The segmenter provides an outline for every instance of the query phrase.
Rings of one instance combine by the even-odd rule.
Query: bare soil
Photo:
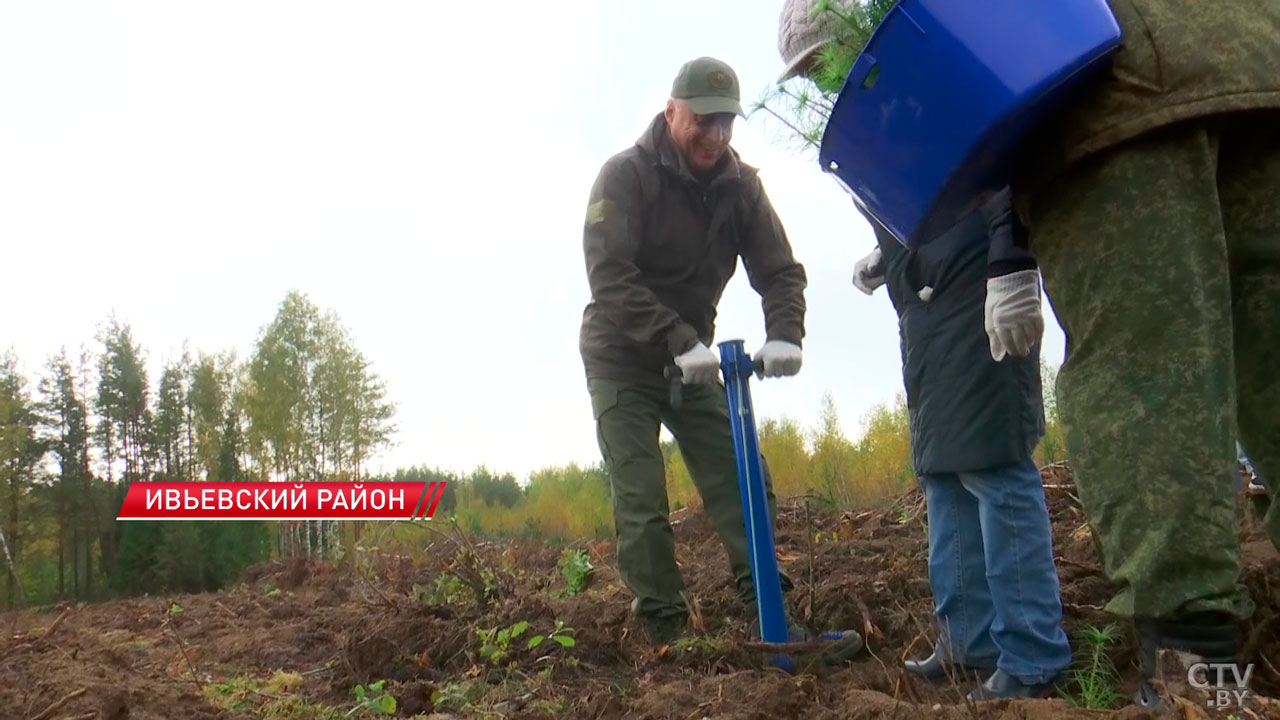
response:
[[[857,629],[867,637],[869,652],[839,668],[827,668],[800,653],[801,672],[793,677],[769,666],[766,654],[744,645],[751,614],[734,598],[724,552],[709,524],[696,509],[674,517],[679,559],[695,609],[688,638],[669,647],[651,648],[629,615],[629,596],[618,580],[610,541],[576,543],[596,566],[585,591],[570,596],[557,562],[567,546],[542,543],[468,541],[441,524],[423,532],[424,562],[380,552],[363,562],[336,566],[302,561],[268,563],[251,569],[240,586],[221,593],[138,598],[76,607],[66,606],[0,614],[0,718],[18,720],[212,720],[377,717],[373,702],[358,708],[357,684],[372,698],[385,694],[395,699],[394,717],[619,718],[666,720],[785,718],[847,719],[896,718],[1069,718],[1230,717],[1227,711],[1206,708],[1202,697],[1172,698],[1166,715],[1123,705],[1136,685],[1134,645],[1127,627],[1109,653],[1120,674],[1115,710],[1080,709],[1064,696],[1035,701],[968,703],[962,699],[978,678],[932,684],[915,680],[901,669],[902,659],[927,655],[932,639],[923,498],[913,491],[885,509],[835,513],[786,502],[780,510],[777,546],[780,564],[797,585],[787,598],[793,617],[813,629]],[[1246,581],[1259,608],[1247,627],[1246,661],[1254,663],[1253,698],[1234,717],[1280,717],[1280,611],[1280,558],[1242,502],[1241,525]],[[1045,468],[1067,629],[1074,639],[1081,629],[1116,622],[1102,608],[1111,594],[1065,466]],[[524,622],[528,629],[510,642],[505,658],[486,653],[478,630],[502,629]],[[530,650],[529,637],[549,634],[559,619],[574,642],[567,648],[549,639]],[[442,572],[457,580],[435,589]]]

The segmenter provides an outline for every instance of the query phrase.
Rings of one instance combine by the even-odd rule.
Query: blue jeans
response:
[[[957,662],[976,667],[998,667],[1027,684],[1047,682],[1067,668],[1071,661],[1070,643],[1061,626],[1062,611],[1058,579],[1054,564],[1051,531],[1040,473],[1034,463],[1029,461],[982,471],[920,476],[927,502],[929,534],[929,571],[940,635],[936,650]]]

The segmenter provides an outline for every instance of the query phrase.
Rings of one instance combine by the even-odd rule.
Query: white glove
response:
[[[778,340],[772,340],[765,343],[753,358],[763,365],[763,377],[772,377],[793,376],[799,372],[802,360],[802,352],[801,348],[789,342]]]
[[[853,283],[859,290],[868,295],[872,295],[875,290],[885,283],[885,277],[881,251],[878,246],[867,255],[856,262]]]
[[[1044,327],[1038,270],[1026,270],[988,279],[985,306],[985,328],[989,338],[991,356],[999,363],[1007,354],[1018,358],[1027,356],[1036,342],[1041,338]]]
[[[713,383],[718,379],[720,367],[720,361],[716,354],[700,341],[694,348],[674,358],[674,362],[681,370],[683,384],[690,384]]]

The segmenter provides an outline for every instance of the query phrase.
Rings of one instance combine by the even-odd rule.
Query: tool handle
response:
[[[764,371],[764,362],[758,359],[750,357],[744,353],[743,358],[745,362],[738,364],[734,369],[735,372],[743,377],[747,377],[754,374],[758,378],[762,378]],[[725,372],[729,372],[726,368]]]
[[[667,378],[669,382],[669,403],[673,409],[679,409],[682,402],[682,393],[683,377],[682,370],[676,364],[668,364],[664,369],[664,378]]]

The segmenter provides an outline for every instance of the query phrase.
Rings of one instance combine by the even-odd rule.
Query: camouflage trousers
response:
[[[660,425],[665,424],[674,436],[707,515],[725,547],[739,599],[745,604],[754,604],[755,597],[725,388],[719,384],[684,385],[680,410],[672,409],[665,389],[595,378],[588,381],[599,446],[609,473],[612,492],[619,575],[634,597],[632,608],[637,616],[666,617],[688,614],[685,586],[676,562],[674,534],[669,522],[669,507],[664,459],[659,444]],[[776,517],[776,501],[767,467],[761,460],[771,518]],[[780,577],[784,591],[791,588],[791,580],[785,574]]]
[[[1080,498],[1101,545],[1107,575],[1120,586],[1107,610],[1122,616],[1170,617],[1189,612],[1221,609],[1246,618],[1254,607],[1239,579],[1241,564],[1236,520],[1238,483],[1235,440],[1245,444],[1273,495],[1280,470],[1280,137],[1280,114],[1259,113],[1206,119],[1162,128],[1087,158],[1017,203],[1043,273],[1048,297],[1067,338],[1066,359],[1058,377],[1058,402]],[[1280,546],[1280,503],[1273,503],[1265,521],[1272,539]]]

